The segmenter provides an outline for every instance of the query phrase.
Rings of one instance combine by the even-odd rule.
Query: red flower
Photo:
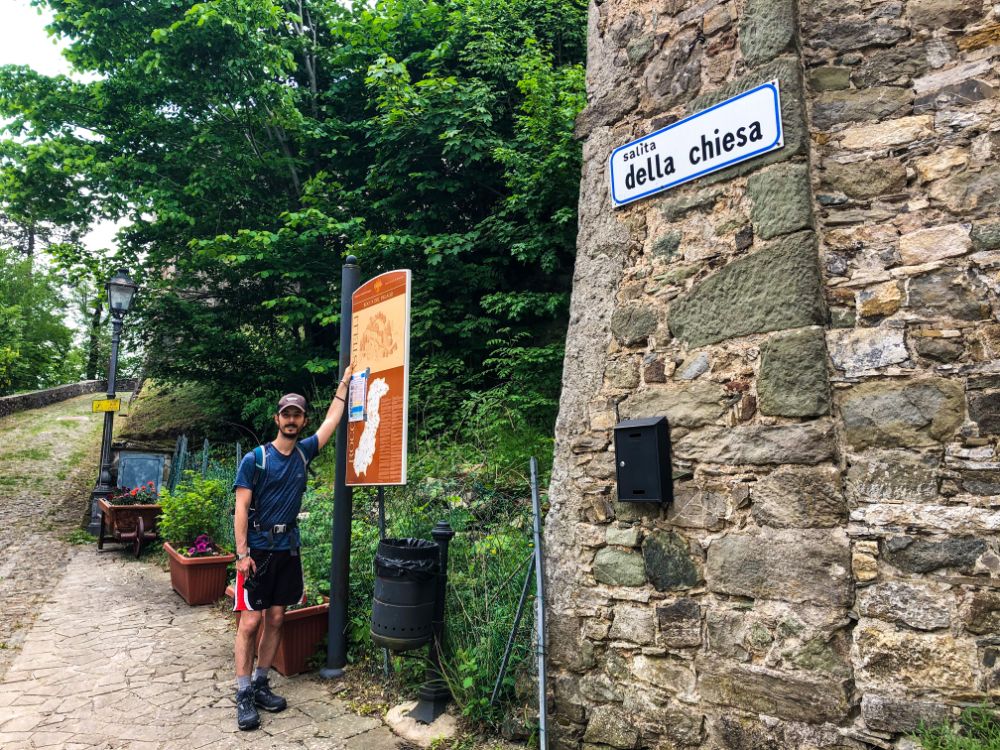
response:
[[[137,495],[138,492],[138,488],[133,488],[130,494],[133,496]]]

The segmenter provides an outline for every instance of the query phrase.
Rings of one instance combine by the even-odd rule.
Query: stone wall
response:
[[[108,380],[89,380],[42,390],[10,396],[0,397],[0,418],[19,411],[38,408],[89,393],[106,392]],[[133,391],[136,387],[137,379],[117,380],[116,385],[118,393]]]
[[[577,122],[584,150],[578,253],[546,537],[555,748],[806,747],[890,747],[920,722],[948,718],[965,705],[1000,696],[1000,305],[1000,168],[1000,14],[985,0],[701,0],[591,0],[587,107]],[[785,148],[615,211],[609,198],[607,160],[614,148],[772,78],[780,80]],[[669,507],[615,501],[612,427],[619,418],[668,415],[673,437],[676,501]]]

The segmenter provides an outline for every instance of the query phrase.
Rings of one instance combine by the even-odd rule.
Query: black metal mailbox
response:
[[[673,495],[669,425],[666,416],[625,420],[616,425],[614,432],[615,456],[618,496],[619,501],[669,503],[673,501]]]

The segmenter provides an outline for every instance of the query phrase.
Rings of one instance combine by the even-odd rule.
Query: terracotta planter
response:
[[[308,661],[316,651],[327,631],[329,603],[319,604],[285,612],[282,634],[272,665],[283,676],[292,676],[308,670]],[[225,593],[231,597],[235,594],[231,585]],[[258,632],[258,646],[263,633],[262,627]],[[242,612],[235,612],[238,625]]]
[[[103,549],[104,543],[109,537],[125,545],[132,545],[135,555],[139,555],[144,544],[155,539],[157,535],[157,525],[162,507],[158,504],[116,505],[110,503],[104,498],[99,498],[98,505],[101,512],[101,519],[98,540],[98,549]]]
[[[171,584],[172,588],[180,594],[189,605],[197,605],[213,603],[224,595],[227,581],[227,566],[235,560],[235,555],[229,554],[190,558],[181,555],[173,549],[168,542],[162,545],[169,557]]]

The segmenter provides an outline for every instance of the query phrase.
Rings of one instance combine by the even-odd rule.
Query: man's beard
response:
[[[286,433],[286,431],[291,431],[292,434],[297,435],[301,429],[297,425],[293,424],[285,424],[281,429],[282,433]]]

